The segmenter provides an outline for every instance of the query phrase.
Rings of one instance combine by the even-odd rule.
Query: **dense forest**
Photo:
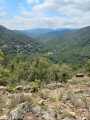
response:
[[[31,84],[32,82],[32,86],[36,89],[33,89],[37,91],[39,86],[52,82],[65,82],[74,75],[79,72],[84,72],[82,73],[90,74],[90,56],[89,52],[90,48],[90,27],[87,27],[79,30],[72,33],[61,35],[55,39],[50,40],[42,42],[36,40],[25,35],[15,33],[12,31],[7,29],[2,26],[0,26],[0,75],[0,85],[4,85],[15,86],[21,84]]]
[[[33,90],[33,91],[37,91],[39,86],[52,82],[67,82],[67,80],[77,73],[79,72],[83,72],[87,74],[90,74],[90,59],[87,59],[85,65],[84,64],[83,68],[79,69],[77,67],[66,64],[67,63],[61,64],[55,64],[51,62],[45,58],[42,57],[37,54],[37,55],[33,57],[29,56],[30,57],[26,56],[18,55],[16,57],[10,58],[9,57],[4,55],[2,51],[0,49],[0,85],[5,85],[13,86],[13,87],[20,84],[24,85],[25,84],[32,84]]]

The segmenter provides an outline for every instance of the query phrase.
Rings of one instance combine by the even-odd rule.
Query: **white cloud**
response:
[[[33,7],[32,11],[26,11],[28,10],[20,5],[21,11],[22,16],[25,15],[30,16],[30,19],[29,17],[27,18],[23,17],[19,16],[14,16],[13,19],[8,20],[2,19],[0,19],[0,24],[4,25],[5,26],[10,29],[24,29],[41,28],[79,28],[87,26],[90,26],[90,9],[89,4],[90,6],[90,0],[45,0],[44,3],[36,5]],[[60,13],[60,15],[63,14],[67,14],[67,17],[64,16],[60,17],[59,15],[57,16],[56,17],[54,13],[51,17],[48,14],[48,12],[52,14],[53,12],[56,13]],[[35,0],[28,0],[29,3],[35,2]],[[68,15],[69,13],[70,17],[69,19]],[[0,11],[2,11],[1,9]]]
[[[30,4],[35,3],[39,3],[39,0],[28,0],[26,1]]]
[[[87,16],[83,16],[78,18],[79,17],[73,18],[69,18],[53,17],[45,17],[39,18],[41,17],[31,18],[26,18],[18,16],[15,16],[13,19],[9,20],[5,20],[1,19],[0,21],[0,25],[1,24],[10,29],[20,29],[18,30],[25,29],[40,28],[79,28],[87,26],[89,26],[90,24],[89,25],[90,18],[87,14]]]
[[[67,14],[81,14],[81,12],[86,12],[90,11],[90,0],[45,0],[45,2],[43,4],[35,5],[33,9],[33,11],[36,11],[41,12],[39,11],[46,12],[57,12]]]

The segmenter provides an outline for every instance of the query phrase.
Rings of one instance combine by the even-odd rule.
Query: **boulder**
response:
[[[15,109],[11,111],[7,120],[22,120],[27,112],[31,111],[32,113],[33,109],[32,105],[27,102],[26,102],[24,103],[23,103]]]
[[[84,74],[82,73],[78,73],[80,74],[76,74],[76,77],[84,77]]]
[[[24,86],[24,91],[30,90],[31,88],[30,84],[29,86],[28,84],[25,88]]]
[[[62,84],[60,83],[49,83],[51,84],[47,84],[47,88],[49,89],[53,89],[51,90],[58,88],[62,86]]]
[[[5,115],[1,116],[0,115],[0,120],[7,120],[7,116]]]
[[[2,86],[0,86],[0,90],[6,90],[6,87]]]
[[[23,86],[19,85],[21,86],[17,86],[16,85],[15,90],[21,90],[19,91],[23,90]]]

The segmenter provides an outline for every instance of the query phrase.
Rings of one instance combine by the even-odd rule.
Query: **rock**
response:
[[[0,90],[6,90],[6,87],[2,86],[0,86]]]
[[[69,113],[72,117],[76,117],[76,113],[74,112],[69,112]]]
[[[46,100],[41,99],[38,103],[38,105],[44,105],[44,101]]]
[[[48,94],[53,93],[53,90],[47,89],[42,89],[41,92]]]
[[[78,73],[80,74],[76,74],[76,77],[84,77],[84,74],[82,73]]]
[[[82,120],[88,120],[86,118],[82,118]]]
[[[48,112],[53,118],[57,119],[58,117],[56,111],[55,111],[51,109],[50,108]]]
[[[63,118],[65,116],[66,117],[70,116],[72,118],[76,118],[76,113],[71,111],[72,110],[67,109],[65,110],[64,110],[62,114],[63,114]]]
[[[34,93],[23,93],[23,95],[27,96],[31,96],[32,98],[33,94]]]
[[[76,120],[81,120],[83,119],[79,116],[76,116]]]
[[[26,102],[24,103],[23,103],[18,107],[10,112],[9,116],[7,120],[22,120],[27,112],[31,111],[32,113],[33,109],[32,105],[27,102]]]
[[[53,89],[51,90],[58,88],[62,86],[62,84],[60,83],[49,83],[51,84],[47,84],[47,88],[49,89]]]
[[[10,105],[11,103],[11,99],[7,99],[6,104],[6,105]]]
[[[73,92],[76,93],[83,93],[83,90],[81,89],[77,89]]]
[[[17,90],[21,90],[19,91],[23,90],[23,86],[19,85],[21,86],[16,86],[15,89]]]
[[[7,120],[7,116],[5,114],[4,116],[0,116],[0,120]]]
[[[65,120],[72,120],[70,119],[66,117],[67,118],[62,119]]]
[[[31,88],[31,86],[30,85],[26,85],[28,86],[24,87],[24,91],[32,89]]]
[[[49,113],[46,112],[42,117],[42,120],[56,120],[56,119],[52,117]]]
[[[50,108],[48,112],[47,110],[47,112],[43,110],[39,107],[38,108],[34,108],[34,112],[37,113],[37,117],[38,115],[41,119],[39,120],[59,120],[58,117],[57,113],[51,109]]]

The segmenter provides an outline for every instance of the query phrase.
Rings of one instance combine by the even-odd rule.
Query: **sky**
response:
[[[88,26],[90,26],[90,0],[0,0],[0,25],[2,25],[10,29],[15,30],[20,30],[36,28],[50,28],[54,29],[61,28],[80,28]]]

